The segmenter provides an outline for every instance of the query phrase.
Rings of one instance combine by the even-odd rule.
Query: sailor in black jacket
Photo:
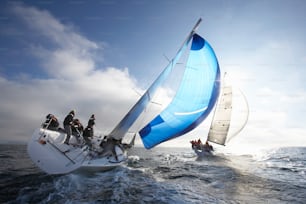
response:
[[[95,124],[95,118],[94,114],[92,114],[88,122],[88,124],[86,128],[85,128],[83,133],[83,137],[86,143],[90,148],[91,146],[91,139],[92,139],[94,135],[94,131],[93,127]]]
[[[70,111],[68,115],[65,118],[63,123],[65,131],[66,131],[67,135],[66,139],[65,139],[64,143],[68,145],[69,143],[70,137],[72,133],[71,127],[73,123],[73,119],[75,115],[75,111],[73,110],[71,111]]]

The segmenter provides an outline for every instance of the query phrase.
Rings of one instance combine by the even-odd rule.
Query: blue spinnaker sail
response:
[[[168,140],[182,135],[190,131],[200,124],[209,114],[213,108],[219,95],[220,87],[220,72],[218,62],[214,52],[212,48],[207,41],[197,34],[193,34],[193,38],[182,81],[175,96],[170,104],[164,110],[142,129],[139,132],[143,142],[144,146],[148,149]]]
[[[182,54],[186,49],[192,38],[195,31],[199,25],[201,21],[201,19],[199,19],[186,39],[180,48],[175,56],[169,63],[167,66],[161,73],[148,89],[131,109],[111,132],[109,135],[110,136],[116,139],[121,139],[126,133],[140,115],[147,106],[151,99],[154,95],[158,87],[164,82]]]

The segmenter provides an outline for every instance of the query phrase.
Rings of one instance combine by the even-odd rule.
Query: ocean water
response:
[[[53,176],[45,174],[36,167],[28,157],[25,145],[0,145],[0,203],[88,203],[171,203],[179,204],[196,203],[306,203],[306,147],[290,147],[270,150],[254,156],[243,155],[239,156],[218,153],[214,156],[199,160],[190,149],[175,149],[157,148],[148,151],[142,148],[133,148],[129,155],[127,164],[105,172],[89,173],[75,173]]]

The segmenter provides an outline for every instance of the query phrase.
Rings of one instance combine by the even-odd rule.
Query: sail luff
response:
[[[116,139],[120,139],[125,135],[128,130],[138,118],[145,108],[150,101],[152,96],[155,94],[156,90],[165,80],[178,60],[181,56],[182,52],[187,48],[187,46],[192,38],[192,37],[199,25],[202,20],[201,18],[200,18],[195,25],[178,51],[174,57],[166,67],[160,74],[158,77],[151,85],[148,89],[137,102],[124,117],[118,124],[110,133],[109,136],[110,136]]]

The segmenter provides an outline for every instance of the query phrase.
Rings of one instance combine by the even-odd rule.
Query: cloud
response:
[[[48,113],[53,113],[62,121],[66,114],[72,109],[76,109],[77,113],[76,115],[85,125],[91,113],[95,113],[97,120],[97,128],[106,132],[111,130],[127,112],[140,96],[136,92],[144,92],[137,85],[135,80],[130,75],[127,68],[119,69],[112,67],[107,67],[103,69],[98,69],[94,58],[95,50],[102,48],[98,44],[89,40],[80,34],[72,27],[63,24],[48,12],[33,7],[29,7],[22,4],[12,4],[12,12],[18,17],[32,30],[44,36],[44,40],[55,43],[52,47],[43,46],[43,41],[38,40],[31,43],[32,54],[40,60],[41,65],[47,72],[49,77],[39,78],[33,78],[30,73],[24,73],[10,80],[0,75],[0,91],[1,95],[0,102],[0,119],[1,141],[27,141],[31,136],[35,128],[38,128]]]
[[[244,91],[249,101],[250,111],[249,121],[245,129],[232,142],[237,144],[235,148],[240,146],[257,147],[299,145],[306,143],[304,123],[306,119],[304,105],[306,102],[305,94],[306,92],[304,83],[305,79],[305,74],[303,68],[305,63],[304,56],[305,51],[298,40],[287,38],[279,40],[278,37],[272,38],[266,37],[260,38],[261,44],[255,44],[254,49],[248,50],[244,53],[233,53],[228,55],[232,57],[231,61],[238,63],[224,64],[230,75],[234,69],[234,82],[240,85],[239,87]]]
[[[96,43],[89,40],[80,34],[71,26],[64,25],[47,11],[38,10],[34,7],[30,7],[26,6],[21,3],[17,3],[12,5],[12,12],[19,18],[34,32],[38,32],[41,36],[45,37],[45,40],[54,44],[55,48],[51,49],[50,47],[46,48],[36,44],[32,45],[31,49],[34,54],[41,59],[43,65],[49,75],[56,78],[66,78],[70,79],[79,78],[95,70],[95,63],[93,60],[94,51],[98,49],[103,49]]]
[[[39,127],[46,114],[51,113],[55,114],[62,121],[64,117],[71,109],[77,109],[77,116],[83,123],[87,122],[90,114],[95,113],[97,120],[97,128],[106,131],[110,131],[136,101],[139,96],[135,93],[136,85],[126,72],[116,69],[110,68],[104,71],[100,71],[91,76],[85,77],[86,80],[72,82],[61,79],[55,79],[39,80],[31,79],[20,82],[14,81],[9,81],[1,76],[0,81],[0,90],[1,94],[0,103],[0,113],[1,117],[0,121],[1,137],[2,140],[16,140],[23,141],[28,140],[35,128]],[[116,78],[112,78],[115,73]]]
[[[42,64],[49,75],[56,78],[62,78],[66,79],[75,80],[73,79],[80,80],[84,75],[88,75],[90,72],[94,71],[95,62],[91,58],[82,56],[75,52],[71,50],[67,50],[63,49],[57,50],[51,52],[46,50],[39,49],[40,52],[35,51],[40,57],[43,63]]]
[[[62,24],[59,20],[52,16],[49,12],[44,10],[40,10],[34,7],[26,6],[21,3],[14,3],[11,8],[13,13],[20,17],[28,26],[38,32],[42,35],[46,36],[50,40],[51,40],[55,43],[60,47],[65,49],[70,48],[68,49],[76,50],[84,54],[91,54],[87,51],[90,49],[94,49],[98,47],[96,43],[89,40],[78,33],[76,31],[72,26]]]

